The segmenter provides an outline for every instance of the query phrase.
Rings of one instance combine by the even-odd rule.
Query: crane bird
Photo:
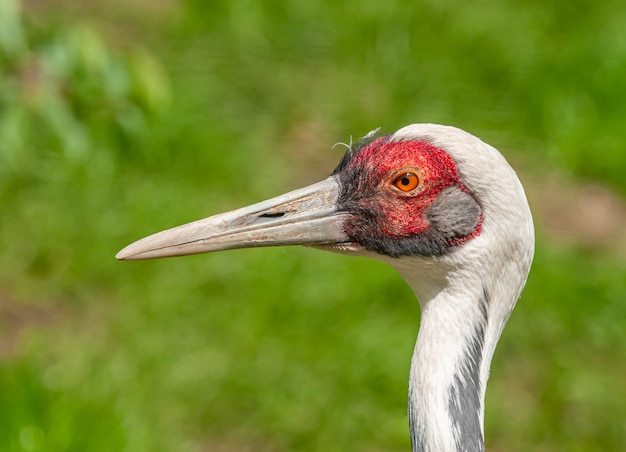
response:
[[[454,127],[431,124],[413,124],[387,135],[369,134],[347,152],[331,176],[311,185],[253,205],[213,216],[157,233],[131,244],[115,256],[123,260],[150,259],[240,248],[286,245],[303,245],[345,254],[371,257],[390,264],[409,284],[419,301],[422,314],[410,368],[408,415],[413,451],[484,451],[484,399],[491,361],[497,342],[527,279],[534,251],[534,234],[532,218],[523,188],[515,172],[497,150],[469,133]]]

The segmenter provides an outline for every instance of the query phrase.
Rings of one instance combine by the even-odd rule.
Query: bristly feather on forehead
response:
[[[344,155],[341,161],[332,174],[335,175],[346,169],[350,162],[357,153],[361,150],[366,147],[373,142],[379,140],[382,142],[389,140],[392,136],[391,134],[387,135],[379,135],[380,127],[371,131],[363,137],[359,139],[355,145],[349,147],[348,151]]]

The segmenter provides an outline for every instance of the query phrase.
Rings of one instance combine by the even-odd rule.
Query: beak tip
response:
[[[157,233],[139,240],[128,245],[119,251],[115,256],[116,259],[122,261],[143,260],[160,257],[166,257],[170,254],[164,254],[161,249],[160,243],[154,239],[163,235],[163,233]]]
[[[115,256],[116,259],[119,260],[130,260],[131,254],[129,254],[125,247],[124,249],[120,250]]]
[[[118,252],[115,256],[116,259],[122,261],[139,260],[146,258],[142,256],[145,252],[145,250],[137,249],[136,242],[125,247]]]

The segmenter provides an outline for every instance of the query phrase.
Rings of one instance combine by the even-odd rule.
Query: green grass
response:
[[[621,3],[455,2],[446,5],[364,1],[356,4],[329,2],[205,2],[189,0],[146,11],[150,3],[80,5],[69,1],[28,10],[22,41],[6,38],[7,25],[0,22],[0,202],[0,451],[176,451],[409,450],[406,396],[409,361],[419,321],[419,306],[398,275],[380,263],[298,248],[251,250],[150,262],[119,263],[112,258],[122,246],[151,232],[272,196],[326,176],[338,161],[343,150],[331,146],[381,126],[389,132],[411,122],[439,122],[461,126],[495,145],[539,180],[558,168],[582,184],[591,179],[626,194],[623,116],[626,97],[623,80],[626,45],[622,31],[626,9]],[[487,448],[493,451],[622,450],[626,447],[623,325],[626,318],[626,265],[622,249],[563,243],[539,226],[536,259],[527,287],[496,351],[487,398],[486,426]],[[23,85],[32,60],[58,64],[55,75],[42,77],[43,84]]]

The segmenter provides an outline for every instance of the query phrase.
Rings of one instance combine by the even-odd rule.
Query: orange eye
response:
[[[407,172],[401,174],[395,179],[393,183],[395,187],[404,192],[407,192],[415,189],[419,185],[420,181],[419,175],[414,172]]]

